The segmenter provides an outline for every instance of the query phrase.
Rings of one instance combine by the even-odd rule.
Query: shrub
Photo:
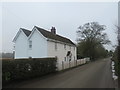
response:
[[[3,60],[2,63],[2,77],[3,85],[6,84],[6,83],[11,81],[16,80],[28,79],[32,77],[37,77],[53,72],[57,71],[56,70],[56,58],[35,58],[31,59],[24,59],[8,60]]]

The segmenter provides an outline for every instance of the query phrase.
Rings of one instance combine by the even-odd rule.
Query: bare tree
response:
[[[106,33],[104,32],[103,32],[106,28],[106,26],[105,25],[101,25],[97,22],[90,22],[88,23],[87,23],[78,27],[78,31],[77,32],[78,38],[77,39],[78,43],[83,42],[84,42],[84,46],[87,46],[85,47],[86,49],[82,52],[87,52],[88,56],[92,57],[91,58],[91,59],[95,59],[94,58],[95,51],[94,50],[96,46],[106,44],[110,44],[110,40],[108,38]]]
[[[106,28],[106,26],[105,25],[101,25],[97,22],[89,22],[91,23],[87,23],[82,26],[79,26],[78,29],[80,30],[77,31],[78,37],[78,39],[76,40],[81,41],[85,41],[89,40],[90,42],[95,41],[96,41],[96,44],[110,44],[110,40],[108,39],[107,34],[103,32]]]

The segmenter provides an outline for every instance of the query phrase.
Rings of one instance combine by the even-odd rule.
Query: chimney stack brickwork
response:
[[[52,27],[51,29],[51,33],[56,34],[56,31],[55,27]]]

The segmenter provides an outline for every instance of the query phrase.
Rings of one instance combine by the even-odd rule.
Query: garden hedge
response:
[[[29,79],[30,78],[37,77],[53,72],[57,71],[56,70],[56,58],[34,58],[30,59],[24,59],[8,60],[2,60],[2,81],[3,85],[7,83],[8,82],[15,80]]]

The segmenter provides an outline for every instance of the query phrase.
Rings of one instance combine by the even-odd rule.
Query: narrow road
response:
[[[11,87],[24,88],[114,88],[114,83],[112,78],[112,74],[110,64],[111,62],[108,57],[107,59],[97,60],[99,61],[93,62],[92,62],[88,64],[81,66],[78,67],[64,72],[53,75],[43,77],[42,79],[40,78],[34,79],[17,84]]]

